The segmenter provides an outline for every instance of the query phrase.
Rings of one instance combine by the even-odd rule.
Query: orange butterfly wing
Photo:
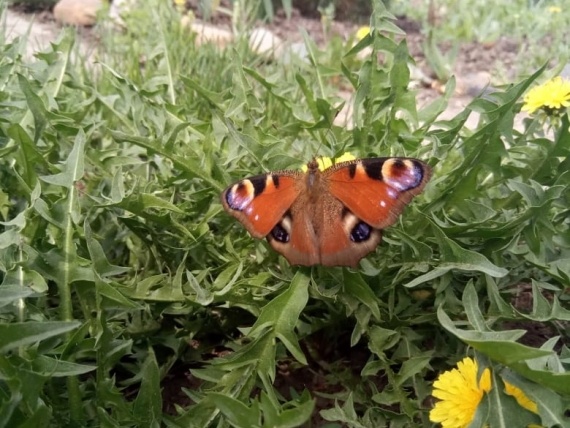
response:
[[[324,174],[327,180],[330,193],[335,197],[350,211],[361,220],[376,229],[383,229],[393,224],[411,199],[422,191],[431,176],[431,168],[423,162],[416,159],[406,158],[372,158],[340,163],[326,170]]]
[[[221,195],[221,203],[227,211],[241,222],[252,236],[256,238],[262,238],[269,234],[272,230],[282,219],[300,193],[297,181],[304,174],[293,171],[281,171],[247,178],[240,181],[227,188]]]

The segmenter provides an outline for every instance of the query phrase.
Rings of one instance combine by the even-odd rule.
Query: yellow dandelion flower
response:
[[[531,113],[542,108],[548,113],[554,110],[562,110],[570,105],[570,81],[568,81],[559,76],[558,76],[541,85],[534,87],[525,95],[522,110]]]
[[[356,37],[358,41],[359,41],[365,38],[370,32],[370,27],[368,26],[362,26],[357,30],[356,35]]]
[[[324,156],[317,158],[318,167],[321,172],[337,163],[353,160],[355,159],[355,156],[348,152],[344,152],[340,157],[334,159],[334,160],[329,157]],[[304,173],[308,170],[307,165],[303,165],[301,169]]]
[[[549,12],[554,14],[555,13],[561,13],[562,11],[562,9],[560,7],[556,6],[551,6],[547,8]]]
[[[329,157],[321,157],[317,159],[318,166],[320,171],[323,171],[333,165],[333,160]]]
[[[515,386],[505,381],[505,393],[514,397],[519,405],[532,412],[538,415],[538,409],[537,404],[530,399],[522,390]]]
[[[489,369],[485,369],[482,374],[481,378],[477,381],[478,366],[476,361],[467,357],[457,364],[457,368],[443,373],[438,378],[434,383],[434,387],[433,396],[442,400],[435,404],[429,415],[431,421],[441,423],[443,428],[465,428],[472,422],[477,408],[483,397],[483,394],[489,392],[491,388],[491,374]]]
[[[344,152],[340,157],[336,158],[335,157],[334,163],[337,164],[343,162],[350,161],[356,159],[354,155],[353,155],[349,152]]]
[[[482,399],[484,393],[488,393],[491,389],[491,371],[486,367],[477,383],[478,364],[474,359],[467,357],[460,361],[455,369],[442,373],[434,383],[433,396],[441,400],[436,403],[429,415],[431,422],[440,422],[443,428],[465,428],[472,422],[478,406]],[[538,415],[538,408],[536,403],[529,399],[521,389],[505,381],[505,393],[514,397],[520,406]]]

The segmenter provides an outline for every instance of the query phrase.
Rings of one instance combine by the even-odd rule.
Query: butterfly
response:
[[[308,162],[306,172],[290,170],[278,171],[246,178],[230,186],[221,193],[221,201],[225,210],[240,221],[254,238],[266,238],[272,248],[283,255],[291,265],[357,266],[360,260],[377,247],[381,240],[382,230],[396,222],[397,218],[413,197],[421,193],[431,176],[431,168],[424,162],[413,158],[390,157],[361,159],[337,163],[321,172],[317,159]]]

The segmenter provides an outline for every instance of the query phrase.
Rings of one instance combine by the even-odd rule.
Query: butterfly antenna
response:
[[[331,120],[329,126],[326,130],[325,139],[329,135],[331,136],[331,140],[333,140],[333,146],[337,146],[337,141],[333,132],[332,134],[332,126],[334,125],[334,121],[339,114],[340,114],[341,108],[336,108],[336,110],[332,122]],[[320,141],[315,154],[313,157],[315,159],[319,157],[319,152],[324,143],[322,138]]]

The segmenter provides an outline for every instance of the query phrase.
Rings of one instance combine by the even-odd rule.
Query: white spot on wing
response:
[[[259,216],[257,213],[254,218],[254,221],[258,221],[259,220]]]
[[[286,216],[283,217],[281,221],[281,225],[285,230],[286,232],[290,234],[291,232],[291,228],[292,226],[290,217],[286,215]]]
[[[388,187],[387,192],[388,196],[393,199],[397,199],[398,195],[398,192],[393,189],[389,188]],[[391,185],[393,184],[389,183],[387,183]]]
[[[384,208],[385,206],[386,208],[386,202],[383,200],[380,201],[380,206]]]

